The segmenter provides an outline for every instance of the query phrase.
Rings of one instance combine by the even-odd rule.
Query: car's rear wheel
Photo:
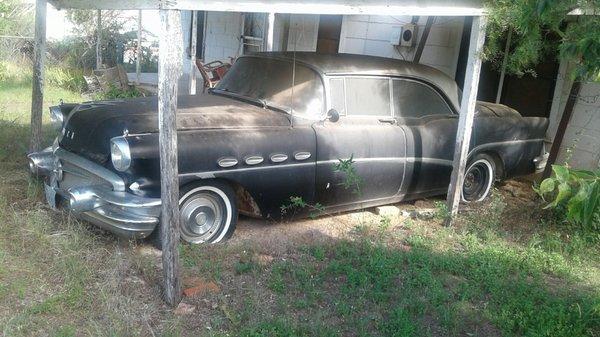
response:
[[[232,235],[236,227],[238,215],[235,194],[233,190],[228,184],[218,181],[203,181],[196,183],[192,183],[181,188],[180,193],[179,205],[180,209],[180,236],[183,241],[196,244],[201,243],[216,243],[229,239]],[[160,249],[160,229],[158,226],[153,233],[151,238],[155,245]]]
[[[462,190],[462,199],[467,202],[478,202],[484,200],[489,195],[495,179],[495,173],[496,169],[494,160],[491,156],[484,154],[479,154],[472,159],[468,165],[465,175]]]

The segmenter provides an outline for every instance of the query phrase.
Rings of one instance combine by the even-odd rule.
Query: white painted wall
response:
[[[232,12],[207,12],[206,17],[205,40],[205,62],[210,62],[216,60],[220,60],[229,62],[229,57],[235,57],[239,56],[240,48],[240,38],[242,31],[242,13]]]
[[[573,167],[584,169],[594,170],[600,167],[600,82],[587,82],[582,84],[581,90],[563,140],[557,161],[558,164],[568,163]],[[547,134],[547,140],[552,141],[559,123],[563,111],[567,102],[572,82],[570,74],[572,67],[563,61],[560,66],[550,118],[550,124]]]
[[[320,17],[319,15],[299,14],[295,14],[290,16],[289,32],[287,50],[290,51],[316,51],[318,32],[319,21]]]
[[[339,51],[343,53],[361,54],[401,59],[412,61],[416,48],[396,47],[389,42],[393,29],[411,22],[411,16],[378,16],[358,15],[356,16],[344,16],[342,26]],[[455,77],[464,19],[463,17],[438,17],[432,27],[421,58],[421,63],[437,68],[453,78]],[[421,17],[418,23],[418,32],[419,40],[423,32],[427,17]]]

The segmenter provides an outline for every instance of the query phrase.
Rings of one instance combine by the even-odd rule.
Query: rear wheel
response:
[[[203,181],[198,183],[194,183],[184,186],[180,191],[181,196],[179,200],[180,216],[180,236],[183,241],[196,244],[201,243],[215,243],[223,241],[231,237],[235,229],[238,215],[234,190],[227,184],[217,181]],[[158,226],[152,234],[154,238],[155,245],[160,246],[160,229]]]
[[[485,154],[479,154],[472,159],[467,167],[462,189],[462,199],[467,202],[476,202],[484,200],[489,194],[494,181],[496,168],[494,159],[490,156]]]

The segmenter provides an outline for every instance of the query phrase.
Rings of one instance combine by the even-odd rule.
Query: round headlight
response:
[[[64,116],[59,106],[55,106],[50,108],[50,118],[51,124],[55,130],[59,131],[62,129],[64,121]]]
[[[131,164],[131,155],[129,145],[127,141],[124,137],[116,137],[111,140],[111,160],[113,165],[115,169],[122,172],[127,170]]]

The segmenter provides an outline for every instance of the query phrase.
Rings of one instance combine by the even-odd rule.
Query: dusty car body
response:
[[[240,58],[217,87],[206,94],[178,97],[179,182],[182,189],[182,236],[189,242],[216,242],[230,236],[239,212],[277,219],[292,196],[302,198],[307,204],[322,204],[327,212],[345,211],[442,194],[447,191],[452,165],[461,93],[453,79],[432,68],[392,59],[354,55],[321,55],[313,53],[261,53]],[[54,207],[61,201],[81,217],[113,232],[130,237],[146,237],[157,228],[160,209],[160,183],[157,100],[153,97],[118,101],[104,101],[54,107],[50,109],[61,132],[52,147],[29,155],[31,172],[44,177],[47,200]],[[525,118],[508,106],[479,102],[477,106],[466,180],[463,190],[465,201],[479,201],[487,195],[494,180],[532,173],[544,164],[544,136],[548,123],[545,118]],[[360,192],[352,193],[344,182],[348,173],[333,169],[340,159],[352,158],[353,169],[360,178]]]

